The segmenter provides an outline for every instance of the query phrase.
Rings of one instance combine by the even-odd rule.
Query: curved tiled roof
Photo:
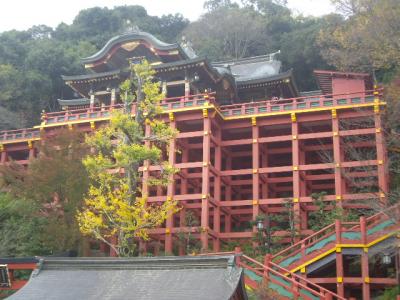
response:
[[[161,41],[152,35],[146,32],[137,31],[133,31],[120,35],[116,36],[110,39],[103,48],[96,53],[91,56],[82,59],[82,62],[86,64],[95,62],[106,56],[109,51],[115,46],[122,43],[135,40],[143,40],[147,42],[157,49],[162,50],[178,50],[186,58],[191,58],[192,54],[187,51],[178,44],[177,43],[169,44]]]
[[[278,76],[280,74],[281,62],[277,60],[275,60],[273,55],[269,54],[260,56],[244,58],[235,60],[230,60],[217,62],[213,62],[212,65],[215,68],[222,74],[229,74],[234,77],[237,84],[241,84],[241,82],[245,82],[257,80],[268,79],[272,77]]]
[[[237,78],[236,81],[237,85],[257,84],[260,83],[267,82],[284,79],[292,77],[292,70],[288,70],[288,71],[282,73],[276,74],[269,76],[261,75],[263,76],[258,76],[250,77],[252,76],[247,77]]]
[[[107,77],[120,75],[121,71],[119,70],[115,70],[113,71],[103,72],[99,73],[95,73],[79,75],[61,75],[62,79],[65,81],[87,80]]]

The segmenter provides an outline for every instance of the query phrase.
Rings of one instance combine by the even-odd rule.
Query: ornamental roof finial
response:
[[[132,23],[131,20],[127,19],[125,22],[125,28],[124,33],[139,33],[140,31],[139,27],[135,24]]]

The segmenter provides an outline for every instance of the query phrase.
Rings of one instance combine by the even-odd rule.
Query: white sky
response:
[[[59,23],[64,22],[70,25],[80,10],[96,6],[113,8],[113,6],[126,5],[141,5],[145,7],[149,15],[157,15],[181,13],[191,20],[196,20],[203,11],[203,6],[204,0],[0,0],[0,32],[13,29],[22,30],[28,29],[34,25],[44,24],[55,28]],[[296,13],[302,13],[305,15],[312,15],[319,16],[334,11],[329,0],[288,0],[289,7],[295,10]]]

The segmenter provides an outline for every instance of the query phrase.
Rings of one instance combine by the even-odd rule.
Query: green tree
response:
[[[193,43],[195,49],[198,49],[201,55],[206,55],[212,59],[237,59],[251,55],[250,49],[257,48],[266,43],[262,40],[265,36],[263,33],[264,29],[262,16],[255,11],[249,8],[241,8],[234,6],[218,6],[218,7],[203,15],[198,21],[191,23],[184,33]]]
[[[161,113],[160,101],[165,97],[159,91],[159,82],[153,82],[154,71],[146,60],[139,64],[133,64],[131,70],[131,77],[120,86],[124,104],[123,112],[115,112],[111,119],[110,125],[100,129],[87,138],[87,143],[96,151],[83,160],[92,182],[85,200],[85,206],[77,215],[82,233],[93,237],[107,244],[120,256],[132,256],[136,251],[136,238],[148,239],[148,230],[162,224],[172,214],[177,211],[177,202],[167,198],[162,204],[153,204],[147,203],[148,194],[142,193],[142,183],[152,186],[160,185],[165,186],[171,181],[176,170],[164,160],[163,154],[176,133],[169,125],[155,118]],[[146,163],[158,166],[159,172],[153,172],[148,179],[144,179],[139,169]],[[109,170],[123,170],[123,175],[118,172],[114,172]],[[150,133],[145,130],[147,124],[150,128]],[[110,240],[116,236],[116,243]],[[136,108],[132,116],[132,106]]]
[[[400,11],[400,3],[396,0],[383,0],[379,1],[371,0],[342,0],[335,1],[339,6],[340,11],[345,11],[348,17],[344,22],[332,22],[330,27],[322,31],[319,39],[319,43],[323,50],[322,54],[329,63],[335,66],[339,69],[368,71],[377,70],[389,70],[393,68],[398,68],[400,61],[400,22],[398,18]]]
[[[15,199],[28,199],[33,210],[26,212],[28,219],[36,216],[45,217],[38,230],[43,233],[41,240],[45,249],[54,253],[70,250],[77,252],[82,251],[83,242],[75,216],[76,209],[81,206],[83,197],[88,187],[88,176],[82,163],[82,159],[88,149],[83,142],[82,133],[66,130],[59,132],[53,136],[42,138],[38,157],[31,160],[27,168],[12,163],[8,166],[2,166],[0,170],[2,185],[2,189],[9,192]],[[43,253],[35,253],[39,255]]]
[[[50,253],[49,249],[43,243],[43,237],[41,229],[44,225],[46,221],[44,216],[37,215],[37,209],[34,202],[27,200],[16,198],[9,194],[1,192],[0,197],[0,257],[12,256],[16,257],[21,256],[44,255]]]
[[[198,227],[200,224],[200,222],[197,216],[191,211],[187,211],[185,214],[185,222],[184,226],[190,229],[189,230],[188,232],[181,231],[183,232],[178,232],[177,236],[179,241],[179,245],[184,248],[187,255],[194,252],[195,253],[200,251],[201,249],[201,244],[198,239],[196,239],[193,235],[194,232],[199,232]]]
[[[309,228],[315,231],[318,231],[327,226],[335,222],[335,220],[348,221],[356,221],[360,218],[357,215],[350,211],[346,211],[342,208],[336,205],[336,202],[332,202],[328,203],[323,199],[326,195],[325,191],[320,193],[313,193],[311,196],[313,200],[313,204],[318,208],[316,210],[309,213],[309,217],[308,222]]]

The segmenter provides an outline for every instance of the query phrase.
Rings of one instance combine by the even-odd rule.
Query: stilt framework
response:
[[[168,197],[177,200],[182,208],[180,212],[170,217],[162,228],[150,230],[151,242],[141,242],[141,252],[184,254],[186,250],[179,237],[190,232],[190,237],[199,243],[202,252],[217,252],[233,241],[248,242],[252,240],[257,229],[252,222],[260,215],[279,215],[285,211],[285,203],[291,203],[297,220],[296,227],[300,237],[311,234],[308,217],[311,211],[316,210],[311,194],[324,191],[326,195],[323,200],[347,209],[368,209],[371,201],[384,201],[388,190],[388,176],[386,168],[386,155],[381,116],[385,103],[380,97],[379,90],[361,93],[332,95],[286,99],[277,103],[269,101],[220,106],[215,103],[212,93],[167,99],[161,104],[164,109],[163,120],[179,131],[169,150],[169,162],[180,170],[166,189],[143,186],[143,190],[148,196],[149,203],[160,203]],[[42,124],[34,128],[0,133],[0,162],[5,165],[10,161],[25,165],[38,154],[36,147],[43,135],[49,134],[62,127],[89,132],[108,122],[112,110],[119,106],[102,107],[43,114]],[[159,166],[153,166],[146,163],[141,169],[144,178],[159,170]],[[282,243],[287,242],[288,231],[283,229],[273,233],[281,238]],[[188,224],[187,219],[188,214],[197,220],[197,224]]]

